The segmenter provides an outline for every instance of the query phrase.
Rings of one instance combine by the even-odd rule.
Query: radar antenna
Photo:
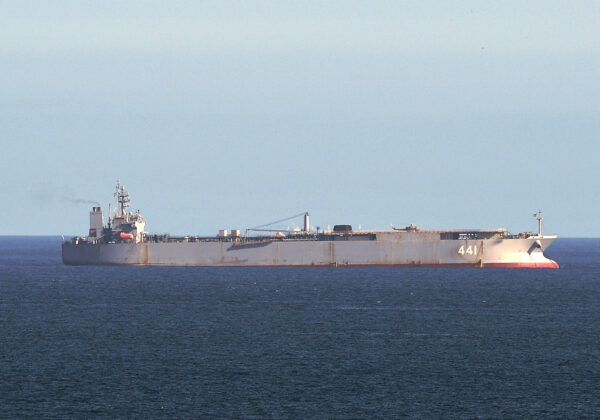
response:
[[[114,195],[117,199],[119,205],[119,209],[120,215],[124,215],[126,208],[128,208],[130,204],[130,194],[126,191],[124,186],[120,184],[120,180],[117,178],[117,183]]]
[[[543,219],[541,210],[538,210],[538,212],[533,214],[533,217],[537,217],[536,218],[538,222],[538,236],[542,237],[542,221]]]

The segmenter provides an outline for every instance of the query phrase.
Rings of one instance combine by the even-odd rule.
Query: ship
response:
[[[90,227],[87,235],[62,240],[62,260],[65,265],[154,265],[158,266],[267,267],[281,266],[322,267],[368,266],[518,268],[559,268],[558,263],[546,257],[543,252],[556,240],[557,235],[542,235],[542,211],[535,213],[538,223],[538,232],[523,232],[514,235],[506,229],[477,229],[425,230],[411,224],[402,228],[393,226],[387,230],[355,230],[349,224],[338,224],[326,229],[311,227],[309,211],[295,216],[303,218],[303,228],[280,229],[268,227],[287,219],[247,229],[222,229],[212,236],[189,235],[175,236],[145,232],[146,222],[139,211],[130,211],[130,195],[118,180],[115,191],[117,206],[112,212],[110,203],[106,224],[101,206],[93,206],[89,215]]]

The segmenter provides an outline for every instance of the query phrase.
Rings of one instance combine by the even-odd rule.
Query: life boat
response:
[[[129,233],[120,232],[120,238],[123,239],[129,239],[133,240],[134,238],[133,234]]]

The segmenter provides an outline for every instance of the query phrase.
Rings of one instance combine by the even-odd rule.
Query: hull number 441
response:
[[[477,253],[477,246],[466,246],[462,245],[458,250],[458,254],[463,255],[476,255]]]

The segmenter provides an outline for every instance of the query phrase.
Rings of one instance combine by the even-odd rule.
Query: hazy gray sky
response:
[[[80,1],[0,1],[0,234],[85,234],[88,227],[88,200],[98,200],[106,209],[117,177],[131,190],[133,209],[141,208],[151,231],[213,235],[219,228],[244,228],[309,210],[315,225],[346,223],[374,229],[414,223],[426,228],[505,227],[515,231],[536,229],[533,211],[544,210],[546,231],[566,236],[600,236],[599,222],[600,78],[600,3],[596,2],[403,2],[314,2]]]

